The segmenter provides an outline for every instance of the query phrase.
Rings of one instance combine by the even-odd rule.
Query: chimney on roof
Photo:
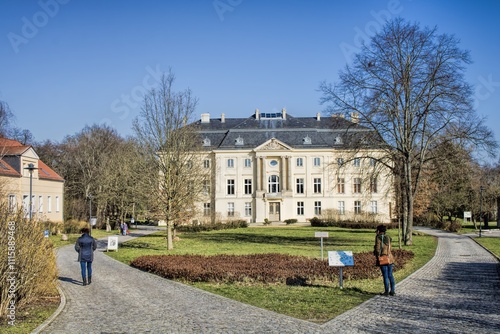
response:
[[[322,120],[321,119],[320,113],[317,113],[316,116],[316,120],[318,121]]]
[[[260,120],[260,113],[259,109],[255,109],[255,118],[256,120]]]
[[[221,123],[225,123],[225,115],[223,112],[221,115]]]
[[[205,113],[201,114],[201,123],[210,123],[210,114],[208,113]]]
[[[282,108],[282,119],[285,120],[286,120],[286,108]]]
[[[359,113],[355,112],[352,112],[351,115],[351,122],[357,124],[359,123]]]

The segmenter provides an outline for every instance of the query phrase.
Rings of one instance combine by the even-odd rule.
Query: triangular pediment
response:
[[[255,151],[267,151],[271,150],[275,151],[284,150],[288,151],[292,148],[279,140],[275,138],[273,138],[256,147]]]

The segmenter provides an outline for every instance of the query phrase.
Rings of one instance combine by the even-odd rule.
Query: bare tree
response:
[[[5,137],[7,137],[10,130],[10,127],[14,116],[10,109],[8,104],[5,102],[0,100],[0,136]]]
[[[156,171],[156,177],[151,177],[148,184],[150,191],[152,209],[158,214],[159,218],[164,219],[167,225],[167,249],[173,249],[173,229],[175,224],[185,222],[195,215],[195,203],[199,201],[202,194],[203,181],[207,177],[201,166],[201,141],[194,125],[187,125],[193,118],[197,102],[189,89],[179,92],[173,91],[174,75],[170,70],[169,74],[164,74],[157,89],[153,89],[145,96],[141,112],[133,125],[136,135],[144,150],[150,157],[147,161],[153,163]]]
[[[478,117],[473,108],[471,87],[464,79],[465,66],[471,62],[469,52],[458,48],[458,40],[453,36],[437,34],[437,28],[420,28],[418,24],[410,24],[399,17],[386,23],[381,32],[372,37],[370,43],[363,46],[352,62],[340,74],[339,82],[334,85],[324,82],[319,86],[323,94],[321,101],[330,112],[357,113],[360,124],[372,129],[387,143],[386,156],[391,158],[393,170],[397,178],[399,204],[403,221],[403,238],[406,245],[412,245],[413,213],[414,199],[418,192],[422,173],[429,161],[433,159],[432,149],[440,138],[445,137],[450,141],[485,148],[492,152],[497,146],[492,133],[484,124],[484,120]]]

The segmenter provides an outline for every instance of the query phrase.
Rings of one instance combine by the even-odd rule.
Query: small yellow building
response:
[[[27,218],[31,217],[38,220],[49,220],[55,222],[63,222],[63,207],[64,179],[48,166],[40,159],[31,145],[24,145],[15,140],[0,138],[0,194],[7,202],[10,210],[14,212],[22,207]]]

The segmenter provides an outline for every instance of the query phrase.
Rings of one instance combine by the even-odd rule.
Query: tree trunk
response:
[[[172,227],[172,222],[171,220],[167,220],[167,250],[171,250],[174,248],[173,245]]]
[[[496,212],[497,227],[500,228],[500,197],[498,197],[496,198],[497,204],[497,214]]]

